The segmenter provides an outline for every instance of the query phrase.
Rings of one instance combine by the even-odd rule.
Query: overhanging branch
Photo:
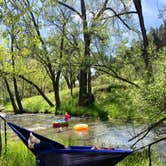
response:
[[[62,2],[58,1],[59,4],[69,9],[75,13],[80,16],[81,19],[82,17],[82,16],[77,10],[70,6]]]
[[[128,80],[127,79],[120,76],[112,69],[110,67],[109,70],[111,70],[112,73],[109,72],[100,68],[99,67],[98,65],[94,65],[93,67],[97,70],[107,74],[122,81],[123,81],[135,86],[135,87],[140,88],[139,85],[135,84],[135,83]],[[102,66],[100,66],[100,67],[101,67]]]
[[[165,117],[161,119],[155,123],[152,124],[144,130],[139,133],[132,138],[128,140],[129,142],[139,137],[140,135],[141,137],[131,146],[133,147],[140,141],[144,138],[145,138],[148,133],[153,129],[166,120],[166,117]]]

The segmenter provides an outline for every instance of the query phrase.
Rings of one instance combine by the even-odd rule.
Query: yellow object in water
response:
[[[89,126],[86,124],[75,124],[77,125],[73,125],[75,126],[73,127],[75,131],[84,131],[88,130]]]

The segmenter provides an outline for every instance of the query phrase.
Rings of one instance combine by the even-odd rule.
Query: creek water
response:
[[[7,120],[23,127],[47,137],[59,142],[64,143],[70,145],[97,145],[107,147],[113,147],[123,149],[131,149],[131,145],[135,142],[133,141],[128,142],[128,140],[148,126],[142,124],[135,126],[130,123],[125,124],[118,121],[113,123],[110,121],[104,121],[96,120],[89,118],[84,118],[72,117],[69,122],[69,126],[65,127],[60,130],[52,127],[52,123],[56,120],[63,119],[63,116],[56,116],[49,114],[23,114],[19,115],[7,115]],[[136,149],[147,144],[152,142],[163,136],[158,136],[156,131],[152,131],[142,140],[138,143],[137,143],[135,147]],[[162,162],[166,163],[166,141],[163,141],[153,146],[153,149],[159,153],[159,158]],[[88,130],[83,132],[78,132],[74,131],[73,126],[80,123],[83,123],[89,126]],[[7,129],[9,133],[10,131],[12,135],[12,139],[18,139],[18,137],[13,133],[11,129]]]

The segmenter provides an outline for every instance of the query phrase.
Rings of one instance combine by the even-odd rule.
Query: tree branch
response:
[[[112,18],[124,15],[129,14],[137,14],[137,12],[135,11],[131,11],[127,12],[124,12],[120,13],[110,16],[103,18],[105,19]]]
[[[162,138],[157,140],[151,143],[141,147],[135,150],[134,149],[134,153],[136,151],[138,151],[145,148],[149,146],[151,146],[155,144],[164,140],[166,140],[166,137],[164,137]]]
[[[119,80],[129,83],[129,84],[134,85],[135,87],[137,87],[137,88],[141,88],[139,87],[140,86],[128,80],[125,78],[119,76],[113,69],[109,68],[109,70],[111,70],[112,73],[108,72],[109,71],[103,70],[104,69],[98,68],[98,67],[103,67],[103,66],[98,66],[98,65],[95,65],[93,66],[96,70],[98,70],[104,73],[105,73],[112,76],[112,77],[119,79]],[[112,74],[113,73],[113,74]]]
[[[105,0],[105,2],[104,2],[102,7],[100,11],[98,13],[94,19],[95,21],[97,19],[102,15],[106,8],[107,4],[109,0]]]
[[[166,117],[165,117],[161,119],[155,123],[151,124],[149,127],[142,131],[132,138],[128,140],[129,142],[139,137],[140,136],[142,136],[130,147],[133,147],[141,140],[146,137],[147,134],[154,128],[166,120]],[[143,136],[140,135],[142,135],[143,133]]]
[[[82,17],[82,16],[77,10],[70,6],[62,2],[58,1],[59,4],[69,9],[75,13],[80,16],[81,19]]]
[[[125,23],[125,21],[119,16],[121,15],[118,15],[114,9],[110,7],[106,8],[106,10],[111,10],[114,14],[114,15],[118,17],[121,22],[130,30],[131,30],[133,29],[129,27],[127,23]]]

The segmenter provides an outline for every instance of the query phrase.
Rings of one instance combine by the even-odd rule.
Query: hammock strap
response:
[[[4,122],[4,135],[5,149],[5,154],[7,151],[7,120],[3,117],[0,115],[0,117]]]
[[[8,122],[4,121],[4,128],[5,140],[5,154],[7,151],[7,123]]]

